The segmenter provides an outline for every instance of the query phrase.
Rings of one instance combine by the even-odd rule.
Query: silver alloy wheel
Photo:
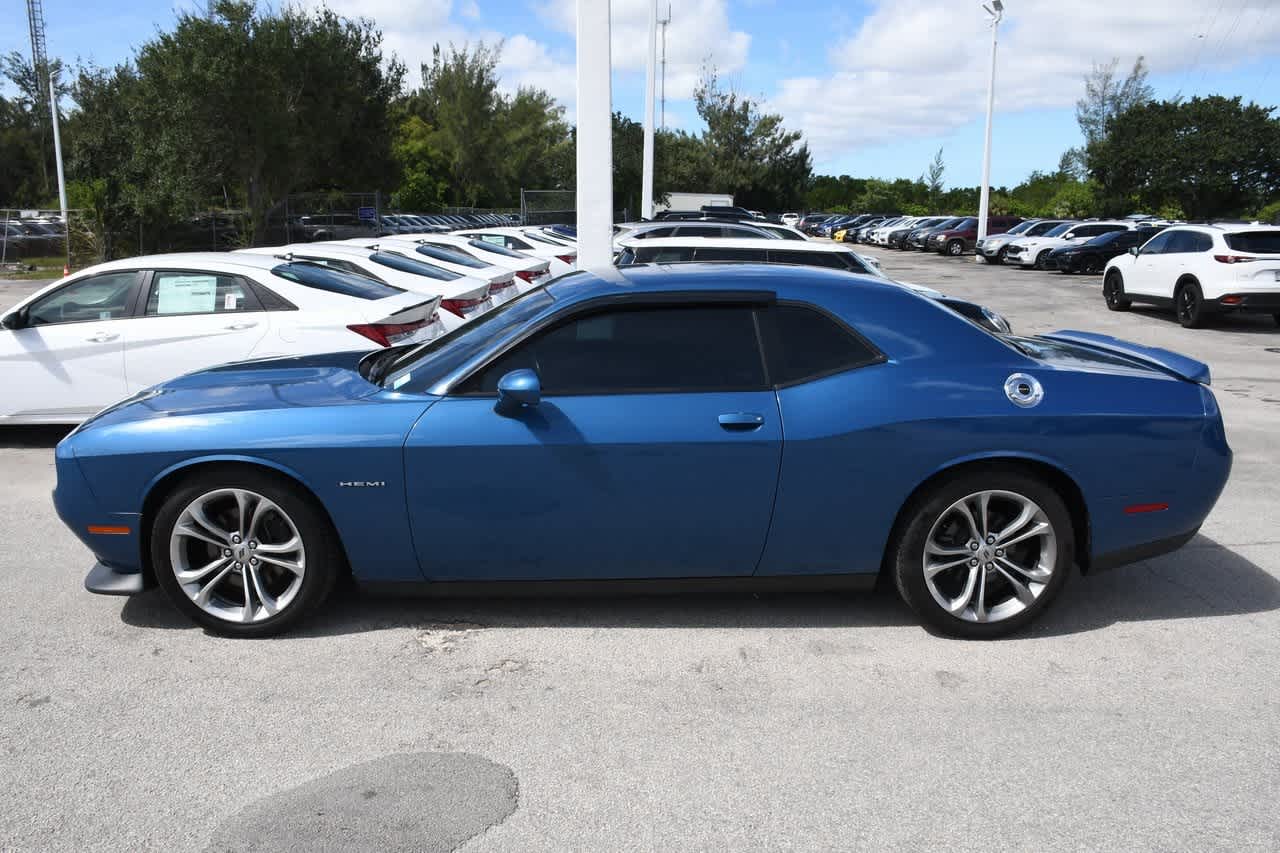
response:
[[[972,622],[998,622],[1025,611],[1043,594],[1055,571],[1058,551],[1056,533],[1046,513],[1031,500],[1014,492],[995,490],[974,493],[952,504],[935,521],[926,540],[922,566],[927,588],[939,606],[957,618]]]
[[[191,600],[206,613],[228,622],[249,623],[264,621],[287,608],[298,595],[305,573],[305,548],[296,526],[281,507],[258,493],[240,489],[219,489],[197,497],[181,512],[170,536],[170,564],[180,587]]]

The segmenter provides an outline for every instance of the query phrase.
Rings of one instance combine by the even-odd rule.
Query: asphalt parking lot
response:
[[[53,514],[53,447],[63,430],[11,428],[0,432],[0,676],[0,850],[801,850],[1280,850],[1280,441],[1280,332],[1269,317],[1233,318],[1205,330],[1183,330],[1170,315],[1140,308],[1121,315],[1104,309],[1099,279],[978,266],[972,260],[873,250],[891,275],[981,302],[1007,315],[1018,332],[1087,328],[1183,352],[1209,362],[1235,456],[1233,479],[1199,536],[1178,553],[1069,583],[1060,601],[1028,634],[988,644],[932,637],[891,594],[396,601],[344,593],[300,634],[262,642],[210,637],[178,617],[155,591],[128,600],[91,596],[80,586],[91,557]],[[0,283],[0,309],[34,288]]]

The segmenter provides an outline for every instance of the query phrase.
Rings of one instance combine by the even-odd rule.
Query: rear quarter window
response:
[[[1235,251],[1246,252],[1257,254],[1280,254],[1280,228],[1275,230],[1240,232],[1225,235],[1224,239],[1228,247]]]
[[[791,385],[879,362],[884,356],[871,345],[835,319],[808,305],[778,303],[773,312],[773,339],[769,348],[770,378],[775,385]]]

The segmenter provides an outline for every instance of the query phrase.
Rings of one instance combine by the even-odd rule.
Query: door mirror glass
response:
[[[540,402],[541,388],[539,376],[534,370],[523,368],[508,372],[498,381],[498,410],[511,411],[526,406],[536,406]]]
[[[1135,246],[1128,249],[1128,254],[1136,257],[1139,253],[1140,247]]]

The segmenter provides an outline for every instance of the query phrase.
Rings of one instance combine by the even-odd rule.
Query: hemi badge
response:
[[[385,481],[339,481],[338,486],[344,488],[378,488],[385,487]]]
[[[1166,511],[1170,506],[1166,503],[1151,503],[1149,504],[1137,504],[1129,506],[1124,509],[1125,514],[1137,514]]]

